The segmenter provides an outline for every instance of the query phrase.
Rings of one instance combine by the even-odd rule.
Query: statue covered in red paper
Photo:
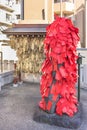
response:
[[[78,110],[77,104],[78,104],[77,98],[76,95],[76,90],[75,86],[77,81],[77,64],[76,62],[78,57],[76,52],[76,48],[79,40],[78,31],[78,30],[72,23],[70,19],[57,17],[55,21],[46,28],[46,36],[44,42],[44,52],[46,56],[46,58],[42,65],[42,75],[40,85],[40,90],[42,98],[39,104],[39,107],[43,110],[49,113],[55,113],[59,115],[66,114],[70,116],[73,116]]]

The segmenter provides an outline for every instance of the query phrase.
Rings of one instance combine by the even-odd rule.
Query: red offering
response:
[[[44,42],[44,52],[46,56],[46,58],[42,65],[42,75],[40,84],[40,88],[42,99],[39,104],[39,107],[45,111],[51,113],[55,113],[59,115],[67,114],[68,116],[72,116],[78,111],[77,107],[78,101],[77,103],[76,90],[75,85],[77,81],[77,65],[76,61],[78,57],[77,54],[76,49],[79,39],[80,41],[78,34],[78,28],[74,27],[73,23],[69,19],[65,18],[61,18],[56,16],[56,20],[46,28],[46,36]]]

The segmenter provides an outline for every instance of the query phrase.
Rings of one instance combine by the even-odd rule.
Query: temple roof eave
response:
[[[11,35],[45,35],[46,31],[46,28],[48,24],[27,24],[29,25],[25,24],[26,25],[22,24],[24,25],[19,24],[15,24],[12,28],[9,28],[3,31],[4,34]]]

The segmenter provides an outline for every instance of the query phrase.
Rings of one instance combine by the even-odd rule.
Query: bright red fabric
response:
[[[55,102],[56,104],[54,108],[55,108],[55,113],[60,115],[65,114],[72,116],[77,112],[77,105],[76,90],[75,86],[77,79],[77,66],[76,61],[78,57],[76,52],[76,48],[79,40],[80,40],[78,34],[78,28],[74,27],[74,26],[71,21],[71,20],[64,18],[56,17],[56,20],[46,28],[46,36],[44,42],[44,52],[46,56],[46,60],[43,62],[42,67],[42,72],[43,74],[41,78],[40,87],[42,98],[41,102],[39,104],[40,108],[46,111],[50,111],[48,112],[50,113],[52,107],[52,103]],[[44,100],[48,97],[48,101]],[[49,101],[49,97],[50,95],[51,99]]]

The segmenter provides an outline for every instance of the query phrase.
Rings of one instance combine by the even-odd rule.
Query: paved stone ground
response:
[[[39,84],[27,83],[22,83],[24,84],[20,86],[15,88],[11,84],[4,86],[3,87],[1,92],[0,90],[0,130],[69,130],[71,129],[63,128],[62,127],[47,125],[49,124],[38,123],[34,121],[33,120],[33,115],[35,108],[35,107],[38,103],[40,99],[39,86]],[[83,121],[81,126],[77,130],[87,130],[87,90],[81,89],[81,102],[83,105]],[[75,130],[77,129],[73,129]]]

